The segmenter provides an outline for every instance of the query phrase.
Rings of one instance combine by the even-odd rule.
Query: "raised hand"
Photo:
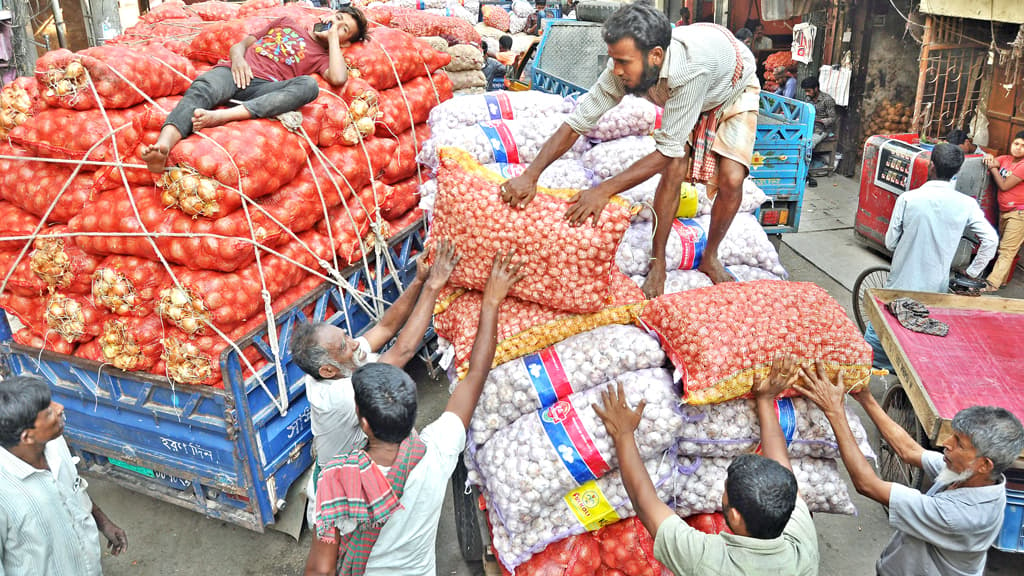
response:
[[[514,284],[523,278],[525,274],[521,272],[522,262],[516,262],[514,249],[506,253],[500,251],[495,254],[490,275],[483,293],[483,300],[486,305],[495,306],[499,305]]]

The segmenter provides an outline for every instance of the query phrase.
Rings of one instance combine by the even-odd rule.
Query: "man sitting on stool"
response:
[[[812,136],[812,150],[817,148],[820,143],[827,138],[834,136],[835,125],[837,117],[834,99],[829,95],[820,91],[820,87],[818,79],[814,77],[808,77],[801,82],[801,86],[805,93],[806,101],[812,104],[815,108],[815,119]],[[808,185],[813,187],[818,184],[814,178],[808,177]]]

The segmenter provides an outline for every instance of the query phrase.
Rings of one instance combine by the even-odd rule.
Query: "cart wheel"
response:
[[[861,333],[865,331],[868,318],[865,299],[867,290],[873,288],[883,288],[888,278],[890,271],[889,266],[875,266],[864,270],[856,279],[852,290],[853,302],[853,308],[856,321]]]
[[[925,448],[929,447],[929,441],[923,429],[918,420],[911,403],[903,388],[897,385],[889,389],[886,393],[882,403],[882,407],[886,414],[910,434],[912,438]],[[915,489],[921,488],[923,474],[921,469],[904,463],[883,438],[880,443],[879,458],[879,465],[881,476],[884,480],[899,483]]]
[[[462,558],[468,562],[481,562],[483,558],[483,542],[478,514],[479,510],[477,505],[478,494],[475,488],[466,495],[466,481],[468,473],[461,455],[451,478],[455,520],[455,527]]]

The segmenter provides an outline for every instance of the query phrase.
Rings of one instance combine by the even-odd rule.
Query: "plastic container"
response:
[[[1007,502],[1002,529],[994,547],[1004,552],[1024,552],[1024,490],[1011,489],[1008,484],[1006,491]]]
[[[693,184],[685,182],[681,185],[680,194],[680,200],[676,215],[677,218],[692,218],[696,216],[698,208],[698,190]]]

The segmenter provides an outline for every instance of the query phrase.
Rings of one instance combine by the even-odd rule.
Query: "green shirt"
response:
[[[677,516],[669,517],[659,526],[655,539],[654,556],[677,576],[690,575],[698,576],[764,574],[775,576],[800,575],[817,575],[819,559],[816,531],[806,504],[798,496],[793,513],[781,536],[766,540],[729,534],[709,535],[692,528]]]

